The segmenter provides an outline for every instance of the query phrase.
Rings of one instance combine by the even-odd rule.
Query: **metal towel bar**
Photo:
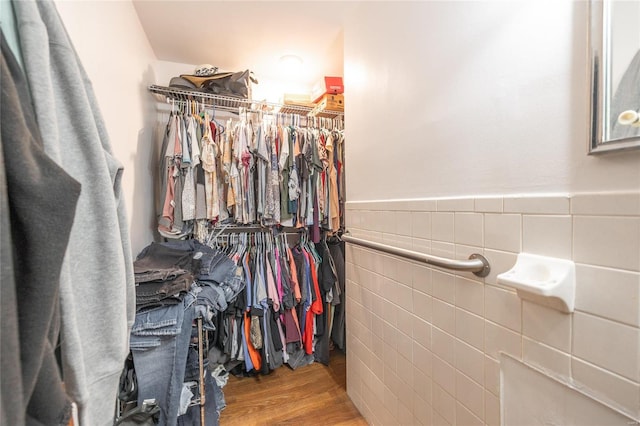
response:
[[[353,237],[348,235],[342,235],[342,240],[349,243],[384,252],[393,255],[402,257],[421,262],[431,265],[454,270],[471,272],[480,277],[484,277],[488,275],[490,271],[490,265],[486,258],[479,254],[472,254],[468,260],[459,260],[440,257],[400,248],[384,244]]]

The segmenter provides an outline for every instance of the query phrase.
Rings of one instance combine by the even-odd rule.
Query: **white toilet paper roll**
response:
[[[640,118],[637,111],[633,110],[626,110],[621,113],[618,117],[618,123],[622,125],[640,125]]]

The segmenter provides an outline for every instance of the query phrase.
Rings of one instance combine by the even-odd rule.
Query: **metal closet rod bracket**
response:
[[[460,260],[440,257],[401,248],[371,241],[353,237],[344,233],[340,238],[345,242],[380,251],[397,256],[439,267],[454,270],[472,272],[477,276],[482,277],[486,277],[490,272],[490,265],[487,259],[483,255],[475,253],[471,255],[468,260]]]

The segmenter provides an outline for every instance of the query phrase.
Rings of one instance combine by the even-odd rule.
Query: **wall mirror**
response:
[[[640,148],[640,1],[610,0],[591,0],[589,12],[589,40],[591,75],[590,97],[591,101],[589,154],[594,154],[616,150]]]

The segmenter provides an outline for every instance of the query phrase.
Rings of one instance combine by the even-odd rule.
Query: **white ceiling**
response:
[[[238,71],[250,68],[260,80],[283,80],[310,87],[324,75],[343,76],[343,19],[346,13],[355,3],[324,1],[309,2],[303,1],[243,1],[237,0],[215,1],[168,1],[134,0],[134,6],[158,60],[188,64],[211,64],[219,67],[221,71]],[[282,69],[278,60],[285,54],[295,54],[303,59],[302,68],[292,73]]]

